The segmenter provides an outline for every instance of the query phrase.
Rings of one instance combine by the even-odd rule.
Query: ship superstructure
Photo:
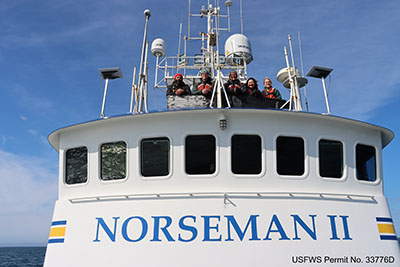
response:
[[[287,66],[278,72],[278,80],[290,90],[290,100],[279,102],[242,100],[241,107],[234,108],[223,86],[229,70],[236,70],[243,81],[247,78],[246,66],[252,59],[250,42],[244,35],[229,37],[226,43],[224,56],[220,56],[218,40],[220,8],[209,5],[200,9],[199,16],[207,17],[208,32],[199,37],[204,49],[201,56],[190,57],[185,53],[175,56],[175,66],[166,56],[165,44],[160,38],[153,42],[150,52],[157,57],[156,72],[162,73],[163,79],[156,75],[155,88],[167,87],[177,72],[183,72],[184,80],[193,86],[200,77],[200,70],[207,69],[215,80],[211,99],[200,96],[173,97],[168,100],[171,108],[162,112],[147,112],[147,57],[149,46],[146,38],[150,12],[145,10],[145,27],[141,64],[132,88],[132,100],[129,114],[108,117],[103,113],[109,80],[120,77],[119,68],[100,69],[106,83],[101,119],[66,127],[53,132],[49,137],[50,144],[59,152],[59,198],[56,202],[44,266],[284,266],[320,264],[332,266],[354,265],[365,266],[399,266],[400,252],[389,208],[383,192],[382,149],[390,143],[395,135],[388,129],[367,123],[330,115],[329,103],[326,96],[327,114],[317,114],[303,111],[299,90],[308,83],[290,60],[291,48],[284,53]],[[332,69],[315,66],[308,74],[321,79],[325,90],[324,80]],[[232,2],[226,0],[227,20]],[[249,43],[237,51],[233,46]],[[196,102],[196,108],[186,109]],[[184,41],[192,38],[189,32]]]

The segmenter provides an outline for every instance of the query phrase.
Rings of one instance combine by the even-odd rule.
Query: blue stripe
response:
[[[376,217],[376,221],[379,222],[393,222],[392,218],[378,217]]]
[[[397,242],[397,237],[395,236],[389,236],[381,235],[380,238],[382,240],[396,240]]]
[[[52,224],[52,226],[57,225],[66,225],[67,221],[65,220],[61,221],[56,221],[52,222],[51,226]]]
[[[49,239],[48,241],[49,245],[51,243],[64,243],[64,239],[63,238],[61,239]]]

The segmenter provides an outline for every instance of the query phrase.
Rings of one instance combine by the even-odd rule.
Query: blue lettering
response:
[[[152,216],[152,217],[154,220],[154,232],[153,239],[149,241],[161,241],[160,237],[159,236],[159,230],[161,230],[169,242],[170,241],[175,241],[170,234],[167,229],[171,224],[172,222],[172,218],[168,216]],[[160,226],[160,219],[164,219],[166,221],[165,226],[161,227]]]
[[[270,233],[273,232],[277,232],[279,233],[281,237],[279,240],[290,240],[286,234],[277,216],[275,215],[273,215],[268,231],[266,237],[262,240],[271,240],[271,238],[269,238]],[[274,225],[275,225],[277,229],[275,230],[271,230],[273,226]]]
[[[310,229],[298,215],[290,215],[294,218],[294,222],[295,238],[292,239],[295,240],[300,240],[302,239],[298,237],[297,224],[299,224],[308,234],[313,240],[315,240],[317,239],[316,234],[315,223],[315,219],[316,215],[309,215],[312,219],[313,226],[313,230]]]
[[[230,225],[232,225],[236,233],[241,241],[243,241],[244,236],[251,223],[251,231],[252,235],[250,240],[260,240],[257,235],[257,217],[260,215],[251,215],[248,221],[244,230],[245,231],[242,231],[233,215],[228,215],[224,217],[228,218],[227,219],[228,237],[225,241],[234,241],[231,237],[231,229]]]
[[[100,242],[99,237],[98,239],[99,233],[99,226],[101,225],[103,229],[112,242],[115,242],[116,233],[117,221],[120,217],[113,217],[114,221],[114,232],[112,232],[103,219],[103,218],[99,217],[101,218],[95,218],[97,219],[97,223],[96,238],[93,242]]]
[[[195,227],[191,226],[185,224],[184,221],[186,218],[190,218],[193,219],[193,222],[196,222],[196,217],[194,216],[188,216],[190,215],[182,217],[179,221],[179,225],[180,229],[191,232],[192,233],[192,237],[189,239],[183,239],[181,235],[182,234],[179,234],[178,239],[179,241],[186,242],[190,242],[194,240],[197,237],[198,233],[197,229]]]
[[[338,238],[337,233],[336,223],[335,218],[338,216],[334,215],[327,215],[328,218],[329,216],[331,226],[331,230],[332,236],[330,239],[331,240],[340,240],[340,238]]]
[[[343,228],[345,236],[343,239],[344,240],[352,240],[352,238],[350,236],[349,231],[348,224],[347,220],[349,216],[340,216],[342,219],[343,224]]]
[[[146,236],[148,229],[148,225],[145,219],[141,217],[137,216],[136,216],[126,219],[122,226],[122,230],[121,228],[123,238],[127,241],[130,242],[136,242],[140,241]],[[129,238],[127,229],[128,227],[128,223],[134,219],[138,219],[141,223],[141,234],[138,239],[133,239]]]
[[[220,241],[222,240],[222,236],[220,234],[218,238],[215,238],[211,239],[210,236],[210,230],[216,230],[217,234],[219,231],[219,224],[218,224],[215,226],[210,226],[210,220],[211,218],[218,219],[218,222],[220,222],[220,216],[201,216],[204,220],[204,237],[203,241]]]

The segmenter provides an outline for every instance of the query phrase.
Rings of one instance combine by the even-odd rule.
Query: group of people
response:
[[[257,81],[253,78],[249,78],[243,85],[237,77],[237,71],[230,71],[229,76],[229,80],[224,84],[224,88],[228,95],[229,96],[236,96],[238,97],[246,95],[260,97],[270,99],[274,99],[281,100],[282,98],[279,91],[275,88],[272,87],[272,82],[270,78],[266,77],[263,82],[264,86],[263,90],[261,92],[258,88]],[[201,82],[194,86],[191,92],[189,86],[184,83],[182,74],[179,73],[174,76],[174,80],[172,84],[167,87],[167,95],[175,95],[180,96],[191,95],[202,95],[209,99],[211,98],[212,94],[213,87],[213,83],[209,74],[207,70],[203,70],[201,74]]]

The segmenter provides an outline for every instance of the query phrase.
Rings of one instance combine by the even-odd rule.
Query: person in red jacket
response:
[[[259,97],[261,94],[258,88],[257,81],[253,78],[249,78],[245,84],[243,86],[242,84],[241,90],[243,93],[244,94],[248,94],[246,95],[252,96]]]
[[[272,87],[272,82],[270,78],[266,77],[264,80],[264,90],[262,91],[262,95],[264,98],[281,100],[282,98],[280,93],[277,89]]]

